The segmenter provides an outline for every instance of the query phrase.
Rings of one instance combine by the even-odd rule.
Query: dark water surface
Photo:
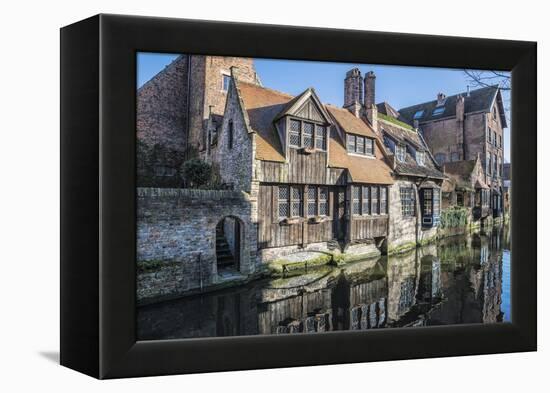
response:
[[[327,267],[305,274],[282,279],[264,280],[233,289],[138,308],[138,340],[267,334],[310,333],[337,330],[363,330],[381,328],[459,324],[510,322],[510,252],[508,227],[500,226],[484,232],[452,237],[401,255],[356,262],[339,268]]]

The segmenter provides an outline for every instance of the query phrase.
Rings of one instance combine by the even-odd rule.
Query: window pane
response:
[[[374,143],[373,139],[367,138],[365,138],[365,153],[369,155],[373,155],[374,153]]]
[[[316,126],[315,147],[322,150],[326,150],[326,131],[325,127],[317,125]]]
[[[362,191],[363,192],[362,199],[363,197],[362,214],[366,215],[370,214],[370,195],[369,190],[371,189],[367,186],[363,186]]]
[[[349,152],[355,152],[355,136],[353,135],[348,134],[347,137],[347,147]]]
[[[360,187],[356,186],[352,186],[352,196],[353,200],[352,207],[352,214],[356,214],[354,215],[360,214]]]
[[[320,202],[319,207],[319,215],[323,216],[327,216],[328,214],[328,203],[326,202]]]
[[[386,214],[387,212],[387,188],[385,187],[380,187],[380,214]]]
[[[290,145],[295,147],[299,147],[301,146],[300,133],[300,122],[295,120],[290,120]]]
[[[378,199],[378,187],[374,186],[372,186],[371,189],[371,214],[379,214]]]
[[[288,217],[289,210],[288,195],[288,187],[284,186],[280,186],[278,189],[279,199],[279,210],[278,208],[280,218],[284,218]]]
[[[230,76],[225,74],[223,74],[223,84],[222,88],[225,92],[226,91],[229,89]]]
[[[302,189],[298,187],[291,187],[291,195],[292,199],[291,208],[291,215],[292,217],[296,217],[301,216],[303,202],[303,198]]]
[[[304,123],[303,126],[303,147],[312,148],[313,146],[313,124],[311,123]]]
[[[364,154],[365,150],[365,139],[362,137],[357,137],[356,140],[356,152],[362,154]]]
[[[309,186],[307,194],[308,196],[307,212],[308,216],[313,216],[317,215],[317,199],[316,201],[317,188],[313,186]]]

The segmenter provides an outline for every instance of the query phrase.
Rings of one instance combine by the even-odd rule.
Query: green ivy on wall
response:
[[[440,228],[454,228],[468,225],[467,224],[468,216],[468,209],[463,207],[452,207],[441,212],[440,221]]]

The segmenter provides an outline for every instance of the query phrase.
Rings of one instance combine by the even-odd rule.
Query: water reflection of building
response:
[[[341,268],[281,280],[255,283],[247,287],[144,307],[138,310],[139,339],[157,339],[266,334],[309,333],[336,330],[362,330],[375,328],[501,322],[503,318],[502,307],[503,256],[502,247],[507,245],[505,230],[495,229],[488,233],[476,234],[467,238],[457,237],[404,254],[381,258],[377,263],[372,261],[354,263]]]
[[[416,294],[418,285],[417,262],[417,251],[412,251],[408,253],[389,258],[387,271],[388,289],[388,323],[396,323],[403,315],[409,311],[416,301]]]

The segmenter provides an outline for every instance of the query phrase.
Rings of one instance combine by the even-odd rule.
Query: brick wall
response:
[[[241,224],[241,248],[240,273],[244,275],[253,274],[256,270],[256,227],[250,220],[250,202],[245,194],[235,191],[217,190],[138,188],[137,208],[137,266],[150,266],[152,270],[138,274],[138,300],[166,296],[176,296],[186,291],[218,283],[215,248],[216,240],[216,226],[223,217],[230,216],[238,219]]]
[[[187,55],[182,55],[142,86],[137,92],[137,102],[136,127],[138,147],[137,156],[138,184],[145,186],[156,185],[178,187],[180,182],[179,175],[179,167],[182,163],[186,140],[187,108]]]

